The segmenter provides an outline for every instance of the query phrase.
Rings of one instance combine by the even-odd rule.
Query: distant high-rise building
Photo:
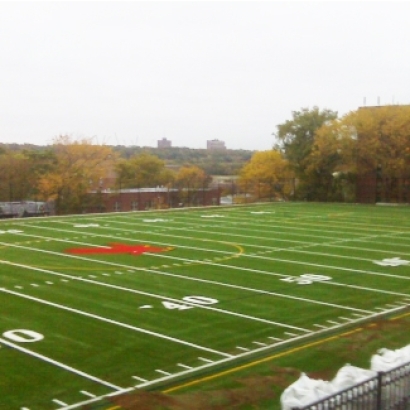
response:
[[[207,149],[210,150],[225,150],[226,148],[225,143],[226,142],[215,139],[216,140],[208,140],[207,143]]]
[[[171,141],[166,139],[167,138],[162,138],[162,140],[158,140],[157,143],[158,144],[157,147],[160,148],[170,148],[172,146],[172,142]]]

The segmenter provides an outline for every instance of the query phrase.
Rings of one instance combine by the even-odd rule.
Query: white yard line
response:
[[[101,379],[79,370],[55,360],[48,357],[32,351],[23,347],[18,344],[13,343],[6,339],[0,338],[0,343],[26,354],[41,360],[54,366],[58,367],[82,377],[97,383],[105,386],[111,389],[119,391],[124,391],[125,389],[123,388]]]
[[[257,231],[253,229],[249,229],[244,226],[239,227],[235,226],[231,226],[227,229],[223,230],[220,229],[220,225],[218,225],[218,234],[227,236],[229,238],[233,236],[248,239],[263,239],[267,241],[276,241],[291,243],[301,243],[300,247],[309,246],[309,245],[314,246],[324,245],[329,242],[322,243],[316,242],[312,244],[311,239],[325,239],[330,240],[329,236],[306,234],[298,234],[296,235],[308,237],[308,241],[302,240],[281,239],[276,235],[285,235],[289,234],[289,226],[284,226],[282,227],[288,231],[286,232],[275,231],[275,237],[266,236],[255,236],[240,234],[236,234],[227,230],[240,230],[242,232],[246,230],[259,233],[264,232],[268,235],[270,235],[275,226],[269,226],[270,231],[266,231],[266,225],[261,225],[261,229]],[[361,233],[348,232],[349,235],[360,235],[360,238],[348,238],[337,241],[331,241],[336,243],[353,242],[362,241],[366,239],[389,237],[393,237],[406,234],[408,232],[402,231],[395,231],[397,232],[381,233],[363,236]],[[190,230],[185,227],[184,228],[172,227],[177,231],[190,232]],[[195,232],[210,233],[214,233],[207,230],[195,229]],[[117,220],[113,221],[110,221],[117,224],[125,224],[129,225],[129,223],[123,222]],[[271,247],[272,250],[279,249],[277,250],[295,249],[293,248],[283,248]],[[182,237],[172,234],[164,234],[163,236]],[[250,246],[259,247],[261,246],[250,244],[241,244],[244,246]],[[138,221],[132,225],[142,226]],[[67,224],[67,222],[61,221],[58,223]],[[330,231],[328,232],[334,235],[335,231]],[[375,252],[374,248],[369,250],[370,251]],[[213,226],[209,226],[209,230],[213,228]],[[136,232],[146,232],[145,230]],[[184,224],[183,222],[179,222],[179,224]],[[198,225],[196,226],[200,227],[203,225]]]
[[[398,275],[383,273],[375,271],[368,271],[329,265],[315,264],[314,263],[269,257],[258,255],[243,254],[241,257],[258,258],[275,261],[286,262],[286,263],[325,268],[333,270],[341,270],[350,272],[389,277],[406,280],[410,280],[409,276]],[[182,245],[178,245],[179,248],[198,250],[200,251],[209,252],[209,249]],[[61,232],[77,233],[79,232],[68,230],[64,230],[48,227],[41,227],[37,226],[35,227]],[[103,235],[99,234],[96,236],[100,237],[124,240],[126,238],[107,235]],[[155,241],[149,241],[152,243],[164,246],[175,246],[175,244]],[[190,238],[184,236],[161,234],[161,236],[168,236],[172,238],[181,238],[185,240]],[[232,252],[212,250],[212,252],[228,255],[232,255]],[[125,229],[115,228],[116,230],[146,233],[146,231],[136,231]],[[334,257],[344,257],[339,255],[340,256],[329,254],[324,254],[325,256]],[[253,246],[255,245],[237,243],[237,245],[244,246]],[[371,260],[358,258],[360,260],[374,262]],[[309,252],[312,255],[320,255],[319,253]],[[274,247],[268,249],[275,251]],[[233,242],[222,242],[226,244]],[[66,223],[58,221],[60,224]],[[209,240],[211,243],[216,241]],[[280,275],[284,277],[289,275]],[[301,243],[306,244],[306,241]],[[111,226],[109,229],[113,229]],[[88,235],[92,235],[89,232]],[[320,244],[324,246],[326,244]],[[160,256],[157,253],[156,256]],[[162,254],[161,257],[165,257]],[[261,238],[255,237],[259,239]]]
[[[150,335],[151,336],[169,341],[174,343],[179,344],[225,357],[232,357],[232,355],[212,349],[202,346],[169,336],[131,325],[107,318],[63,305],[48,301],[28,295],[3,288],[0,288],[0,292],[9,294],[50,306],[73,313],[111,324],[117,326],[141,333]]]
[[[48,274],[62,277],[77,281],[89,283],[95,285],[128,292],[147,296],[162,300],[180,303],[181,300],[172,298],[165,296],[141,291],[133,289],[92,280],[86,278],[69,275],[49,270],[34,267],[27,265],[19,264],[7,261],[0,260],[0,264],[5,264],[31,270],[37,271]],[[208,305],[198,304],[186,301],[182,302],[190,306],[237,317],[250,320],[269,324],[281,327],[297,330],[308,333],[310,332],[310,330],[257,317],[243,314],[214,307]],[[253,290],[250,288],[244,288],[232,285],[231,287],[243,290],[253,291],[262,294],[270,295],[272,293],[263,291]],[[177,275],[161,273],[157,271],[153,271],[146,269],[137,269],[144,271],[152,272],[156,274],[164,275],[181,278],[185,278]],[[185,279],[195,280],[200,282],[211,283],[211,281],[207,281],[188,277]],[[352,308],[352,310],[369,313],[372,312]],[[80,258],[82,259],[90,261],[88,258]],[[293,299],[302,300],[302,298],[292,298]],[[90,260],[94,262],[99,262],[94,260]],[[116,267],[121,265],[115,264]],[[47,253],[51,251],[43,251]]]

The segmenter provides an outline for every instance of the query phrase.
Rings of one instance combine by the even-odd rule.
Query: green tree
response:
[[[292,112],[292,119],[284,123],[277,126],[277,132],[275,135],[278,140],[278,148],[282,150],[285,156],[299,181],[299,189],[298,187],[299,196],[310,199],[315,199],[316,194],[317,182],[316,178],[312,180],[306,171],[309,164],[308,159],[313,146],[316,131],[324,124],[337,118],[337,112],[326,109],[321,111],[317,106],[312,109],[304,108],[300,111],[296,111]]]

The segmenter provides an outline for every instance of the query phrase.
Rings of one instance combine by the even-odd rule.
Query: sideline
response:
[[[174,392],[181,389],[195,385],[215,379],[255,366],[259,364],[283,357],[294,353],[338,339],[342,337],[349,336],[356,333],[362,332],[367,327],[371,326],[372,322],[366,326],[357,328],[350,331],[346,332],[313,342],[301,346],[276,354],[239,366],[208,376],[185,383],[162,391],[162,393],[167,394]],[[397,320],[405,317],[410,316],[410,312],[387,319],[391,321]]]

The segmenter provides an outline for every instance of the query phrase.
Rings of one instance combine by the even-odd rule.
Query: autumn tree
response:
[[[52,155],[49,150],[34,151],[30,150],[18,151],[13,151],[4,149],[2,154],[0,154],[0,175],[3,175],[0,179],[0,201],[12,201],[35,200],[38,196],[38,181],[46,170],[48,165],[52,164],[53,160]]]
[[[316,131],[311,151],[306,160],[305,178],[310,182],[310,192],[314,200],[327,201],[354,201],[355,187],[356,163],[357,159],[356,154],[357,141],[355,135],[355,128],[341,120],[336,119],[326,123]]]
[[[44,200],[55,199],[56,209],[57,213],[61,214],[82,212],[86,206],[89,198],[88,194],[97,181],[104,177],[112,167],[115,160],[115,154],[109,146],[94,145],[91,139],[74,140],[69,136],[60,136],[55,140],[52,148],[55,156],[55,165],[39,180],[39,193]]]
[[[277,131],[275,134],[278,140],[278,149],[282,150],[285,156],[299,181],[299,186],[298,191],[301,197],[314,197],[314,191],[317,183],[316,179],[311,180],[306,172],[309,163],[308,158],[311,152],[313,145],[316,131],[324,124],[337,118],[337,113],[328,109],[320,110],[317,106],[310,110],[304,107],[301,111],[296,111],[292,112],[292,119],[284,123],[277,126]]]
[[[357,175],[367,175],[378,180],[379,189],[385,200],[396,200],[403,195],[403,191],[410,182],[410,106],[379,106],[375,107],[363,107],[344,116],[336,128],[334,132],[350,134],[355,147],[355,154],[354,161],[357,166]],[[353,161],[345,159],[345,167]],[[410,191],[405,193],[410,200]]]
[[[115,167],[117,175],[116,185],[118,189],[127,188],[143,188],[161,186],[167,185],[172,182],[174,177],[173,172],[165,167],[165,162],[154,155],[145,152],[133,156],[129,159],[123,159],[118,162]]]
[[[180,189],[181,193],[181,197],[189,204],[195,204],[201,202],[201,195],[208,186],[212,178],[206,174],[204,170],[196,166],[192,165],[187,165],[180,168],[176,175],[175,182],[176,186]]]
[[[252,193],[257,198],[268,198],[272,199],[279,196],[286,197],[291,194],[294,186],[294,174],[289,166],[289,162],[285,159],[280,151],[275,150],[256,152],[248,163],[241,169],[239,179],[239,184],[242,191],[248,193]]]

